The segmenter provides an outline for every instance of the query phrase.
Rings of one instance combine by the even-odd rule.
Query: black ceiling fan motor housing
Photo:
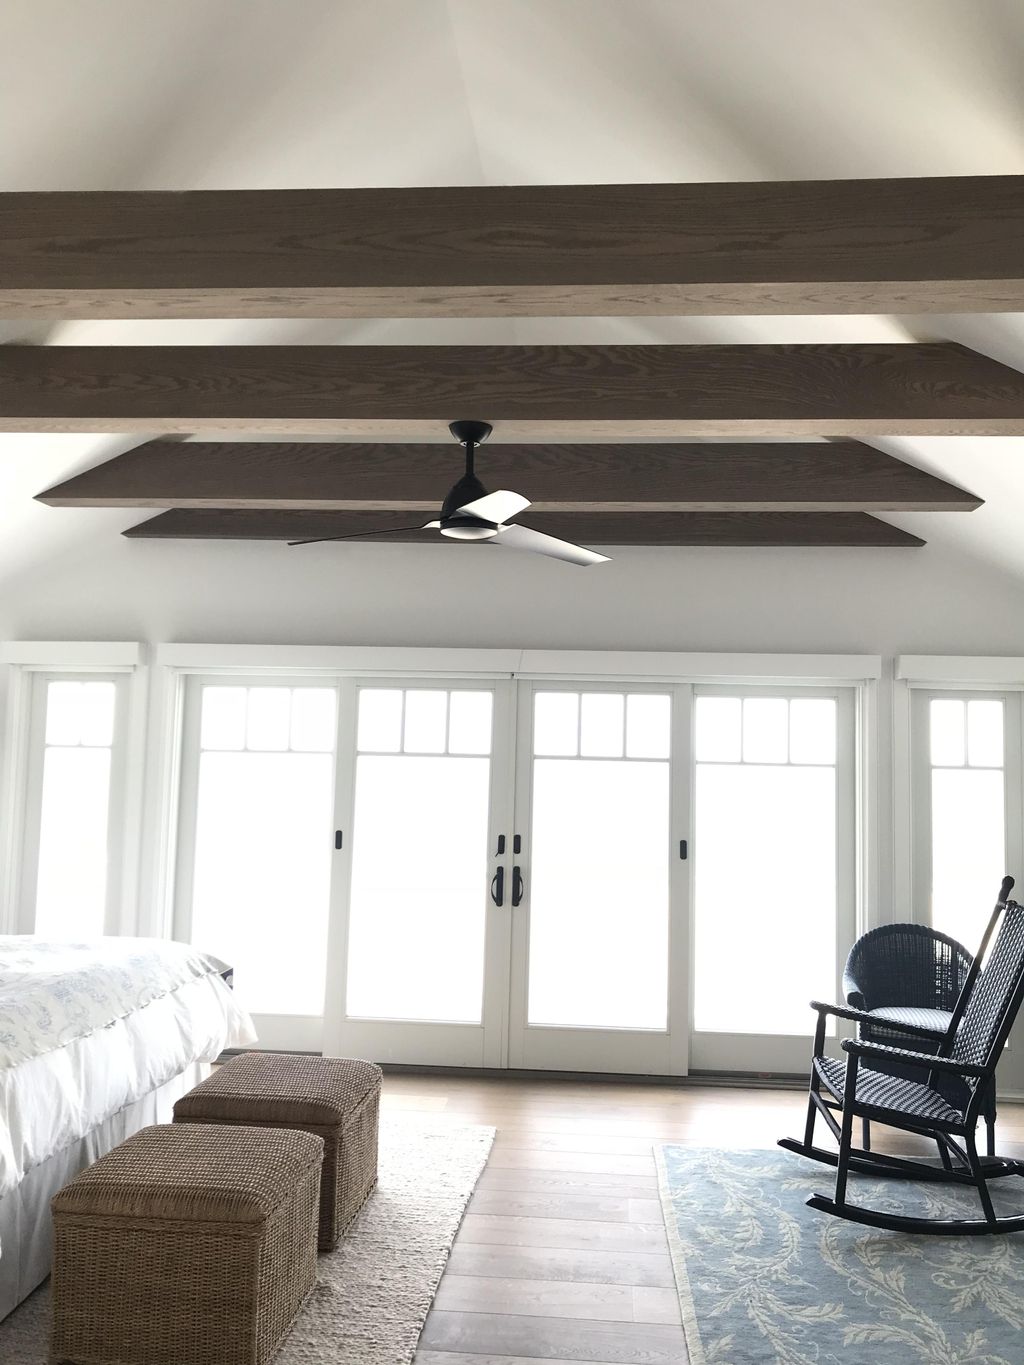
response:
[[[450,423],[449,428],[452,434],[466,449],[466,472],[447,494],[442,505],[440,516],[442,527],[449,523],[475,523],[483,525],[493,525],[478,518],[458,513],[458,509],[486,495],[487,491],[474,472],[473,461],[475,447],[483,443],[491,433],[493,427],[484,421],[461,420]]]

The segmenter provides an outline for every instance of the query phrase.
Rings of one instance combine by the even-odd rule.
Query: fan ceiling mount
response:
[[[531,505],[528,499],[507,489],[488,493],[475,473],[475,452],[491,434],[492,426],[484,421],[460,420],[449,424],[451,434],[465,449],[465,471],[444,498],[438,519],[415,527],[399,527],[291,542],[291,547],[434,528],[450,539],[486,542],[508,548],[541,554],[580,566],[587,566],[607,561],[609,557],[513,522],[514,518]]]

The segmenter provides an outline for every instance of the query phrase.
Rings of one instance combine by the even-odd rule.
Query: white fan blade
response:
[[[438,520],[426,523],[421,529],[436,529],[440,528],[441,522]]]
[[[538,553],[580,566],[588,566],[609,561],[610,557],[521,525],[513,525],[503,529],[487,543],[513,549]]]
[[[498,525],[510,520],[530,505],[530,501],[518,494],[507,490],[497,490],[459,508],[458,512],[467,514]]]

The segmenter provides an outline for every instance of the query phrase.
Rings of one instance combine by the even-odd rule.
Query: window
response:
[[[811,998],[831,999],[835,993],[840,919],[848,919],[849,888],[840,887],[840,856],[853,837],[853,810],[847,799],[852,779],[852,699],[845,697],[717,690],[699,693],[695,703],[695,913],[694,1026],[706,1032],[790,1035],[810,1033],[814,1021],[807,1004]]]
[[[917,712],[914,733],[916,769],[919,776],[914,793],[918,848],[917,876],[921,884],[917,902],[925,918],[973,952],[977,947],[1007,864],[1007,741],[1011,723],[1015,728],[1020,697],[1012,695],[941,694],[917,692],[914,699]]]
[[[114,751],[120,732],[119,679],[38,675],[33,684],[21,924],[35,934],[52,938],[100,937],[108,927],[108,909],[117,893],[116,861],[113,855],[111,810],[119,773]]]

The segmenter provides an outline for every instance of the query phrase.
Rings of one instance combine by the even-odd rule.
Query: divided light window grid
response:
[[[264,686],[249,687],[212,685],[202,689],[200,746],[203,751],[296,752],[333,752],[335,737],[336,693],[333,688]]]
[[[536,693],[534,707],[533,752],[536,757],[608,758],[634,760],[667,760],[670,755],[671,731],[671,699],[669,695],[644,693],[576,692],[551,691]]]
[[[363,688],[359,694],[357,746],[360,753],[389,753],[443,755],[489,755],[491,751],[492,694],[488,691],[433,689]]]

